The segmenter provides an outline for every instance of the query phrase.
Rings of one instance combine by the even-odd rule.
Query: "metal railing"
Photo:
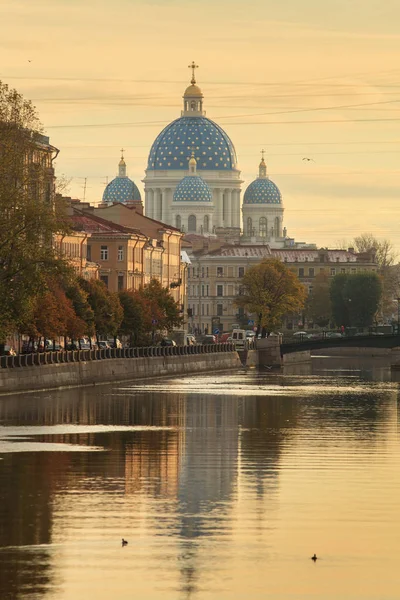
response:
[[[14,368],[80,362],[122,358],[127,359],[160,357],[198,355],[216,353],[236,351],[234,345],[230,343],[218,343],[214,344],[187,346],[157,346],[143,347],[103,349],[94,349],[66,351],[52,351],[28,354],[21,354],[13,356],[0,356],[0,368]]]

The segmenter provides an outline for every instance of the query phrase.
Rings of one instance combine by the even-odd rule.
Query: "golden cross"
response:
[[[264,159],[264,155],[265,151],[263,148],[261,151],[262,157],[262,161]]]
[[[191,69],[192,69],[192,76],[191,83],[193,86],[196,82],[195,75],[195,69],[200,67],[197,66],[193,60],[192,63],[192,64],[187,67]]]
[[[125,149],[123,148],[121,148],[121,159],[124,159],[124,155],[123,154]]]

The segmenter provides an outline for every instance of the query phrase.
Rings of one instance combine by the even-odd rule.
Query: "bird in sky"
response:
[[[306,161],[310,162],[309,161],[315,162],[315,160],[311,158],[305,157],[301,160]]]

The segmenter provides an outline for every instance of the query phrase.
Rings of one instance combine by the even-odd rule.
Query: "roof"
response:
[[[184,116],[175,120],[164,128],[153,143],[149,155],[147,169],[162,170],[186,170],[193,146],[195,150],[195,157],[197,161],[197,170],[209,170],[228,171],[237,169],[237,159],[234,147],[229,137],[221,127],[206,117],[192,117]]]
[[[72,222],[73,229],[87,232],[88,233],[92,233],[113,234],[117,233],[133,235],[144,235],[140,230],[119,225],[96,216],[81,212],[74,208],[73,210],[73,214],[70,218]]]
[[[324,249],[275,249],[271,248],[267,245],[263,246],[253,245],[225,245],[220,248],[206,253],[203,252],[203,256],[218,257],[259,258],[260,260],[270,258],[276,258],[284,262],[294,263],[297,262],[320,262],[322,254],[324,258],[324,262],[333,263],[343,263],[365,261],[366,257],[362,254],[358,254],[348,250]],[[372,257],[370,257],[370,262],[373,262]]]

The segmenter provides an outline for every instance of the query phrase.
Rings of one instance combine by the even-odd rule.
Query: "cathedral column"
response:
[[[155,188],[154,191],[154,207],[153,216],[152,218],[156,220],[160,220],[159,214],[160,210],[161,193],[159,188]]]
[[[154,190],[152,189],[146,189],[146,195],[145,199],[146,205],[146,216],[153,218],[154,210]]]
[[[235,227],[240,227],[240,190],[235,188],[234,192],[234,196],[235,214]]]
[[[219,227],[223,226],[223,208],[222,204],[223,200],[222,191],[219,187],[214,189],[215,197],[215,221],[214,226]]]

